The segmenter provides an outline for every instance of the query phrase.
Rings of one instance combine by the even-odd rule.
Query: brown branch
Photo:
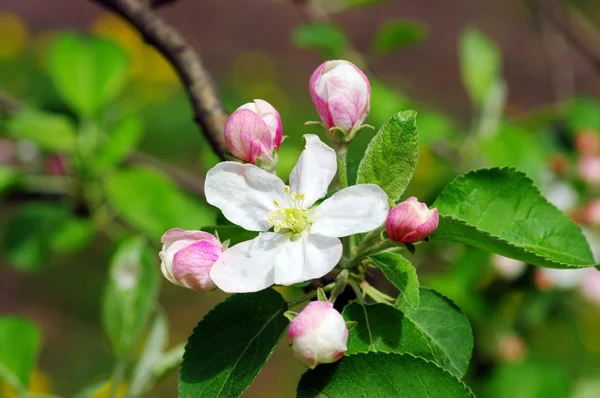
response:
[[[178,31],[153,12],[150,5],[141,0],[91,0],[116,13],[125,19],[142,34],[146,42],[154,47],[172,64],[182,81],[193,106],[195,115],[194,119],[199,125],[216,154],[223,159],[226,148],[224,140],[224,126],[228,116],[221,101],[216,87],[211,77],[204,67],[197,52]]]
[[[542,16],[546,18],[560,30],[575,49],[583,55],[600,74],[600,35],[594,25],[589,21],[579,12],[571,6],[558,4],[554,1],[549,1],[549,6],[544,8],[544,12]]]

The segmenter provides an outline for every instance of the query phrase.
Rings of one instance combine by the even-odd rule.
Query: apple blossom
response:
[[[291,174],[289,187],[278,177],[251,164],[242,164],[235,162],[222,162],[208,172],[205,184],[205,191],[207,202],[220,209],[228,220],[248,230],[261,232],[255,239],[237,244],[223,253],[211,270],[211,276],[218,287],[227,292],[252,292],[262,290],[274,284],[288,285],[322,277],[333,269],[342,256],[342,244],[339,237],[370,231],[384,223],[389,208],[387,196],[381,188],[372,184],[360,184],[343,189],[316,206],[316,201],[324,197],[337,169],[335,152],[315,135],[305,135],[306,146]]]
[[[385,225],[388,236],[391,240],[403,243],[413,243],[423,240],[437,229],[439,217],[437,208],[429,210],[426,204],[418,202],[417,197],[411,197],[390,210]]]
[[[171,283],[199,291],[213,290],[216,286],[210,276],[210,270],[223,251],[223,246],[218,238],[207,232],[191,230],[188,231],[173,227],[162,236],[163,248],[159,255],[161,259],[161,272]]]
[[[333,308],[333,304],[325,301],[312,301],[292,320],[288,330],[288,336],[292,341],[292,347],[295,355],[302,363],[311,368],[320,363],[331,363],[341,359],[347,349],[348,329],[345,321],[341,314]]]
[[[240,159],[253,164],[267,164],[272,169],[277,161],[277,152],[282,140],[282,124],[280,116],[278,112],[274,107],[264,100],[257,99],[252,102],[241,106],[234,112],[230,116],[225,126],[225,138],[226,144],[230,152],[235,156]]]
[[[333,60],[321,64],[312,74],[309,85],[310,94],[317,111],[323,123],[328,129],[339,128],[348,136],[361,125],[369,113],[370,107],[371,88],[368,79],[362,71],[349,61],[341,60]]]

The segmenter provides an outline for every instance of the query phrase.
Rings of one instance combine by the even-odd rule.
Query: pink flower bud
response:
[[[580,159],[578,165],[578,173],[580,178],[584,181],[588,183],[593,185],[600,186],[600,156],[585,156]]]
[[[210,277],[210,270],[223,251],[223,247],[219,239],[207,232],[192,230],[188,231],[177,228],[173,228],[165,233],[161,239],[163,243],[163,248],[159,255],[162,261],[161,270],[166,279],[175,284],[199,291],[214,290],[216,286]]]
[[[523,274],[526,269],[526,265],[524,262],[506,257],[496,254],[494,254],[492,261],[494,266],[498,273],[501,277],[507,280],[512,280],[518,277]]]
[[[390,210],[385,224],[388,237],[392,240],[403,243],[413,243],[423,240],[437,229],[439,221],[438,209],[433,209],[429,210],[426,204],[418,202],[417,197],[411,197]]]
[[[600,227],[600,199],[594,199],[588,203],[585,207],[583,211],[583,220],[587,224],[594,227]]]
[[[282,140],[282,123],[279,114],[276,109],[267,102],[263,100],[258,99],[253,102],[244,104],[231,114],[225,126],[225,138],[226,144],[230,152],[238,158],[250,163],[255,164],[259,160],[270,163],[274,161],[274,157],[277,152]]]
[[[320,65],[311,76],[309,88],[313,102],[320,117],[325,126],[329,129],[336,127],[341,129],[347,134],[361,125],[368,115],[370,108],[371,89],[368,79],[362,71],[352,63],[342,60],[326,61]]]
[[[317,301],[312,301],[292,320],[288,332],[288,337],[292,340],[294,354],[302,363],[313,369],[318,363],[331,363],[341,359],[347,349],[348,329],[345,321],[339,312],[334,309],[332,303]]]

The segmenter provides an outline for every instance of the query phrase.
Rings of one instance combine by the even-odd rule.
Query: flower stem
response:
[[[389,304],[395,301],[394,298],[380,291],[365,281],[363,281],[359,284],[363,292],[377,302],[382,303]]]
[[[347,170],[347,159],[348,143],[340,143],[336,145],[337,163],[338,186],[340,190],[341,189],[348,187]]]
[[[347,285],[349,276],[349,270],[345,269],[341,271],[341,272],[338,276],[334,287],[331,293],[329,300],[329,302],[333,304],[339,295],[343,292]]]
[[[312,299],[317,297],[317,290],[315,290],[308,293],[300,298],[296,300],[290,301],[288,303],[288,308],[291,308],[304,302]],[[325,286],[321,289],[326,292],[333,290],[336,284],[335,283],[331,283],[331,284]]]
[[[399,247],[395,242],[390,240],[391,239],[386,239],[375,244],[363,250],[358,252],[352,259],[349,264],[350,269],[351,268],[357,265],[365,258],[371,255],[379,253],[387,250],[394,247]]]
[[[116,363],[111,377],[112,381],[109,397],[112,398],[116,398],[119,388],[119,386],[124,375],[126,365],[124,361],[118,360]]]

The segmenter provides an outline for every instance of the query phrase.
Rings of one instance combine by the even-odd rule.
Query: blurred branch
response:
[[[24,106],[21,102],[7,93],[0,91],[0,113],[13,114],[20,110]]]
[[[178,31],[153,12],[150,5],[141,0],[91,0],[116,13],[125,19],[142,34],[146,42],[156,48],[174,67],[182,81],[193,106],[195,115],[194,119],[199,125],[216,154],[223,159],[226,148],[224,140],[224,126],[228,116],[221,101],[216,87],[211,77],[204,67],[197,52]]]
[[[586,57],[596,70],[600,74],[600,35],[596,27],[589,21],[578,11],[574,7],[563,4],[559,4],[555,1],[548,1],[545,7],[541,7],[541,17],[545,18],[564,34],[564,36],[576,50]]]
[[[569,46],[564,33],[556,24],[554,21],[562,19],[560,15],[557,15],[558,10],[554,7],[553,0],[532,0],[532,11],[537,20],[550,76],[552,92],[554,102],[560,102],[571,97],[574,90],[574,76],[572,63],[569,55]]]
[[[162,6],[165,5],[170,5],[179,0],[150,0],[149,3],[153,8],[157,8]]]

